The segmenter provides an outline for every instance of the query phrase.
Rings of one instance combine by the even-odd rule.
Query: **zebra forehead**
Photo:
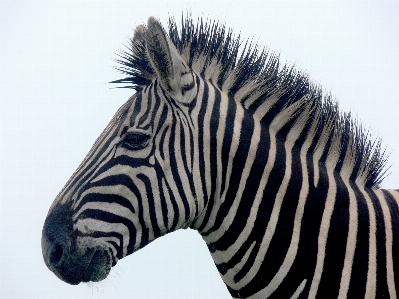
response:
[[[181,24],[177,24],[173,16],[169,19],[167,28],[163,28],[166,34],[188,66],[206,81],[210,81],[223,92],[235,98],[237,103],[241,103],[246,110],[251,112],[264,123],[270,123],[277,117],[284,115],[291,119],[292,127],[299,123],[295,120],[307,113],[307,123],[303,129],[305,134],[312,128],[314,136],[313,144],[310,148],[324,147],[328,143],[331,148],[336,148],[339,154],[338,163],[341,167],[344,160],[351,156],[354,162],[350,176],[354,181],[360,178],[368,187],[374,187],[381,183],[384,176],[384,169],[387,159],[379,141],[371,139],[368,133],[348,114],[341,113],[336,102],[330,94],[323,94],[321,87],[310,82],[307,75],[291,66],[280,65],[278,56],[266,49],[261,49],[249,40],[242,42],[239,37],[234,36],[233,31],[217,21],[199,18],[195,24],[191,17],[182,18]],[[137,91],[144,91],[152,84],[157,75],[150,62],[146,48],[146,25],[140,25],[136,28],[127,50],[119,52],[117,61],[119,65],[118,69],[128,77],[110,82],[128,84],[123,88],[131,88]],[[291,114],[284,110],[293,105],[298,107]],[[333,140],[331,145],[329,140]]]

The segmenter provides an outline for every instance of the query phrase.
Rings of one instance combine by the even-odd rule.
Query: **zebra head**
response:
[[[197,78],[166,35],[160,24],[154,18],[150,18],[147,25],[137,27],[133,40],[138,49],[142,45],[154,73],[150,83],[136,92],[118,111],[79,167],[56,198],[49,210],[42,232],[42,249],[44,260],[49,269],[65,282],[72,284],[105,279],[118,260],[145,246],[156,238],[174,230],[190,226],[197,215],[199,210],[196,192],[201,181],[195,178],[192,154],[194,150],[193,125],[190,116],[190,110],[197,96]]]

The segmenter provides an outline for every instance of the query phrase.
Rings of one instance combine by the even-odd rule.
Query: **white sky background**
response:
[[[351,110],[375,136],[380,136],[391,155],[389,161],[391,175],[382,183],[385,188],[399,188],[399,108],[399,5],[398,1],[250,1],[164,1],[0,1],[0,164],[0,298],[193,298],[229,298],[229,294],[218,274],[205,244],[195,231],[189,230],[176,232],[154,242],[144,249],[120,261],[105,281],[98,284],[71,286],[61,281],[47,269],[42,259],[40,243],[42,226],[50,204],[79,164],[118,108],[130,97],[134,90],[115,89],[108,82],[122,77],[113,69],[116,50],[123,48],[137,24],[144,23],[151,14],[166,24],[168,12],[179,20],[182,12],[190,9],[194,17],[203,16],[221,20],[244,38],[252,38],[260,44],[281,53],[282,61],[293,63],[310,75],[312,81],[320,83],[339,100],[342,110]]]

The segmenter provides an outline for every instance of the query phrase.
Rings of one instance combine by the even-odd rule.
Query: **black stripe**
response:
[[[369,249],[370,221],[370,217],[366,201],[362,193],[358,188],[356,184],[350,183],[351,187],[355,194],[357,203],[358,213],[358,228],[357,237],[352,269],[351,281],[348,292],[347,298],[364,298],[366,290],[367,276],[369,255],[368,257]]]
[[[325,257],[322,275],[317,294],[321,298],[337,298],[340,287],[341,278],[345,255],[348,234],[349,220],[349,193],[344,183],[338,174],[334,173],[334,177],[336,184],[337,192],[333,211],[331,216],[325,252]]]
[[[84,206],[85,205],[90,202],[115,203],[120,204],[120,205],[125,207],[131,211],[132,213],[136,212],[134,208],[129,200],[121,196],[113,194],[112,194],[91,193],[84,196],[76,210],[76,211],[80,211]],[[82,218],[80,214],[76,221]]]
[[[151,122],[148,122],[147,126],[143,126],[142,123],[146,122],[149,118],[152,118],[152,113],[154,113],[154,110],[152,106],[153,105],[152,92],[149,92],[147,97],[145,99],[147,102],[147,106],[146,110],[138,121],[137,123],[137,127],[142,129],[144,130],[148,129],[149,126],[151,126]],[[140,112],[141,114],[141,111]]]
[[[136,237],[136,230],[134,226],[132,221],[128,219],[114,214],[109,212],[96,209],[88,209],[84,211],[83,211],[80,216],[79,218],[83,219],[87,219],[90,218],[99,220],[103,221],[107,223],[119,223],[123,224],[128,228],[129,232],[129,237],[128,254],[132,252],[133,250],[134,244]]]
[[[369,195],[372,201],[375,210],[376,218],[377,232],[376,230],[377,246],[377,271],[376,275],[377,281],[377,286],[376,298],[389,298],[389,294],[386,277],[386,243],[385,224],[382,210],[380,202],[378,198],[372,190],[366,188],[366,191]]]
[[[156,212],[155,201],[160,199],[155,199],[152,190],[152,186],[151,181],[148,177],[143,174],[138,174],[137,177],[139,179],[144,183],[146,191],[147,198],[143,200],[148,200],[149,211],[149,215],[146,214],[146,218],[149,217],[151,221],[153,232],[155,238],[159,237],[161,235],[159,226],[156,217]],[[143,199],[142,201],[141,199],[141,205],[142,203]]]
[[[104,232],[96,231],[91,234],[85,234],[79,231],[78,230],[77,235],[78,236],[82,237],[89,236],[95,238],[104,238],[111,237],[116,238],[119,240],[119,244],[113,241],[107,240],[107,243],[111,244],[115,249],[116,249],[117,253],[116,257],[119,259],[123,258],[123,235],[119,233],[115,232]],[[113,259],[113,266],[116,264],[112,251],[110,251]]]
[[[217,130],[219,123],[220,99],[220,92],[213,87],[215,92],[215,98],[210,100],[209,95],[209,90],[207,84],[205,84],[204,94],[204,98],[208,99],[208,105],[212,102],[213,104],[210,119],[210,126],[205,126],[204,122],[204,118],[199,118],[199,127],[202,129],[199,132],[200,143],[198,144],[203,144],[203,147],[199,149],[200,157],[200,163],[202,181],[204,188],[204,198],[208,201],[204,203],[208,206],[207,208],[204,217],[203,221],[198,229],[203,237],[211,231],[203,232],[204,227],[206,226],[214,203],[215,193],[215,189],[217,182],[217,159],[215,154],[212,153],[217,153],[217,142],[216,138],[217,134]],[[205,173],[205,164],[201,162],[205,160],[203,148],[208,145],[204,145],[204,139],[203,138],[205,134],[201,131],[205,130],[210,132],[209,135],[211,138],[209,146],[209,150],[211,154],[210,161],[209,160],[211,174]],[[211,186],[210,194],[208,194],[205,176],[210,176]],[[206,107],[202,106],[199,114],[205,116],[206,111]]]
[[[104,151],[108,149],[110,144],[112,143],[114,139],[117,135],[127,116],[127,113],[130,107],[127,105],[124,111],[121,111],[120,119],[118,115],[118,121],[114,130],[110,130],[110,135],[107,134],[102,137],[101,141],[95,142],[99,144],[104,140],[107,140],[104,145],[100,148],[93,149],[91,150],[92,154],[86,157],[79,168],[78,168],[76,172],[81,172],[81,174],[77,176],[73,177],[73,179],[68,183],[69,187],[62,192],[65,194],[69,192],[69,190],[73,189],[76,191],[84,183],[86,183],[87,179],[91,176],[93,172],[97,171],[96,167],[90,171],[87,170],[93,167],[92,166],[100,164],[106,159],[108,158],[108,155],[103,158],[104,159],[99,160]],[[86,161],[92,161],[88,164],[83,164],[88,162]],[[94,155],[94,153],[96,150],[98,154]],[[80,181],[79,184],[76,182]]]
[[[206,181],[205,176],[207,176],[205,169],[205,165],[204,160],[205,162],[204,151],[204,143],[204,130],[208,130],[210,128],[205,128],[204,121],[207,105],[214,99],[209,99],[209,89],[207,84],[203,84],[204,91],[203,92],[203,99],[198,116],[198,150],[199,174],[200,174],[201,186],[203,186],[204,207],[213,207],[213,200],[208,193],[206,186]],[[207,223],[207,221],[211,212],[211,208],[207,208],[205,213],[203,222],[201,224],[197,229],[201,233]]]
[[[200,147],[198,150],[198,154],[199,170],[201,181],[201,185],[203,186],[204,202],[204,207],[208,206],[212,208],[214,200],[208,193],[206,186],[206,176],[209,176],[205,171],[205,161],[204,148],[200,146],[204,144],[204,136],[207,134],[203,131],[211,129],[209,127],[205,127],[204,120],[207,107],[209,105],[209,101],[213,101],[215,99],[209,99],[209,89],[208,84],[203,83],[204,93],[202,99],[202,104],[199,111],[198,116],[198,143]],[[211,208],[208,208],[205,213],[204,219],[198,229],[201,233],[208,222],[209,216],[211,212]]]
[[[99,168],[94,170],[98,174],[91,179],[94,180],[94,179],[108,170],[116,166],[123,165],[138,165],[150,167],[149,163],[147,159],[136,159],[123,155],[124,156],[119,156],[112,159],[109,159],[108,163],[104,164]],[[123,176],[110,176],[101,180],[102,183],[96,182],[92,183],[88,182],[79,189],[77,199],[81,198],[82,194],[87,190],[94,186],[103,186],[104,184],[115,185],[119,183],[123,184],[130,187],[132,192],[136,194],[135,191],[134,182],[127,175],[121,174]]]

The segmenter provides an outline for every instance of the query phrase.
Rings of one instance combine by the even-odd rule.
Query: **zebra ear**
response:
[[[148,20],[146,35],[146,45],[149,59],[163,88],[176,100],[184,104],[190,104],[196,95],[196,88],[195,79],[189,66],[185,63],[177,50],[170,40],[167,37],[160,23],[155,18],[151,17]]]
[[[133,38],[133,45],[138,44],[138,43],[145,44],[145,38],[146,34],[145,34],[147,29],[146,28],[144,24],[140,24],[135,28]],[[135,50],[133,47],[132,51],[134,52]]]

